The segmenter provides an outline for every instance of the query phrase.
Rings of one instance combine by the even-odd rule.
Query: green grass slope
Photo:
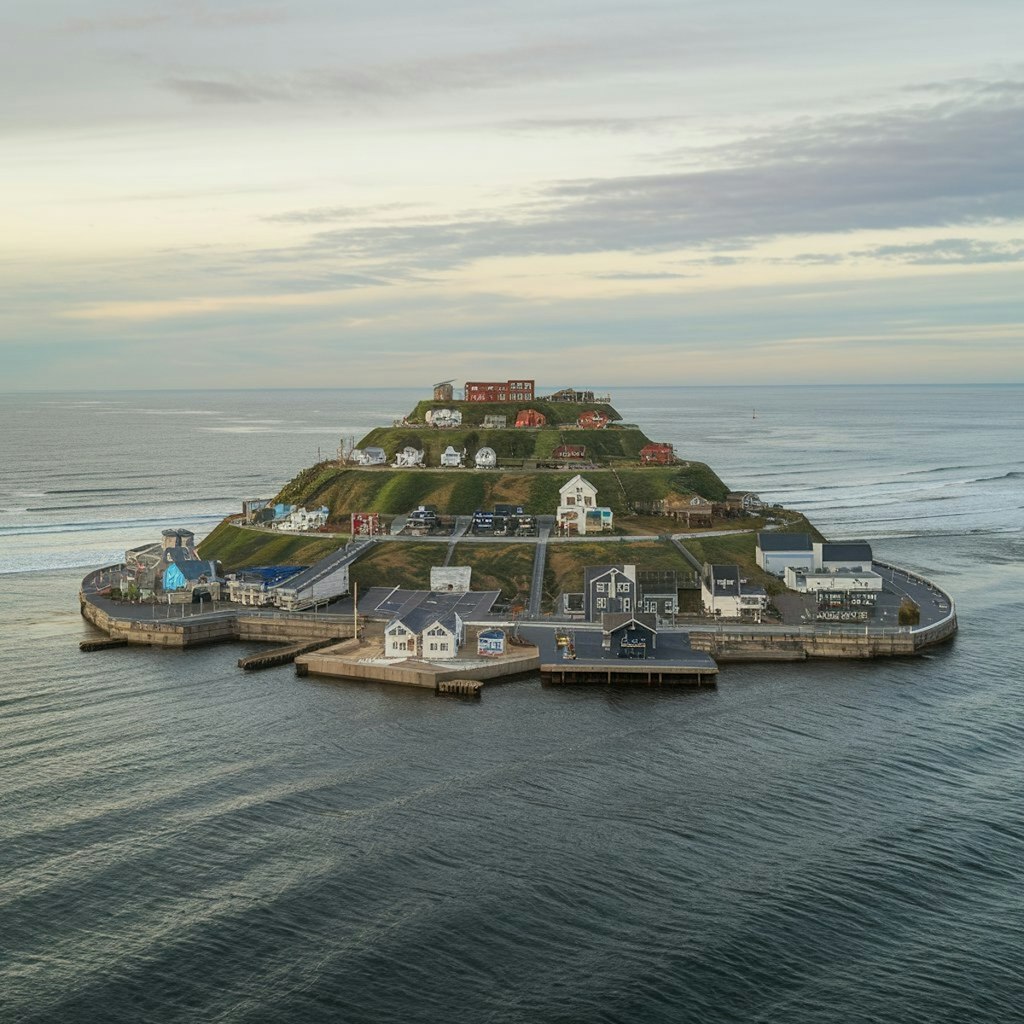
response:
[[[360,448],[374,446],[383,448],[392,462],[396,453],[407,447],[423,449],[427,467],[439,467],[441,455],[449,445],[459,450],[465,449],[470,463],[480,447],[491,447],[500,460],[542,460],[550,458],[552,452],[559,444],[585,445],[588,459],[601,463],[622,461],[634,463],[638,462],[640,450],[650,441],[642,431],[636,428],[589,430],[547,428],[491,430],[469,427],[454,429],[440,429],[428,427],[381,427],[371,431],[358,443]]]
[[[218,525],[197,547],[201,558],[219,560],[226,571],[261,565],[309,565],[341,547],[346,541],[342,538],[329,538],[316,535],[286,535],[242,528],[226,521]]]
[[[433,504],[447,514],[471,514],[477,507],[490,507],[499,501],[520,504],[532,514],[555,514],[559,488],[575,474],[570,471],[549,471],[403,470],[331,466],[305,472],[283,488],[279,499],[309,506],[327,504],[335,521],[354,511],[375,511],[387,514],[404,514],[419,504]],[[585,471],[583,475],[598,488],[598,503],[612,508],[617,515],[630,514],[633,503],[655,501],[673,495],[700,494],[715,501],[725,497],[727,486],[704,464],[692,463],[667,467],[635,467],[614,472],[608,469]]]

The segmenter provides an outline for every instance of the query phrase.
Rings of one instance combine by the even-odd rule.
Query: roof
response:
[[[629,626],[633,624],[647,630],[654,635],[657,631],[656,616],[649,614],[635,614],[625,612],[621,613],[605,613],[602,617],[602,633],[611,634]]]
[[[193,582],[198,581],[203,575],[209,580],[216,578],[216,571],[214,562],[193,559],[177,560],[174,563],[186,581]]]
[[[441,625],[452,633],[457,632],[456,611],[440,612],[435,608],[422,606],[409,609],[400,615],[394,616],[385,628],[389,629],[397,622],[410,631],[418,634],[437,623]]]
[[[386,455],[386,454],[383,448],[375,446],[371,446],[363,449],[364,454],[371,455]]]
[[[784,533],[772,531],[766,531],[757,533],[757,544],[761,551],[776,552],[801,551],[812,551],[813,547],[810,535],[802,533]]]
[[[737,596],[740,592],[740,570],[738,565],[708,565],[706,576],[708,587],[712,594],[721,595],[730,595]]]
[[[180,528],[178,529],[166,529],[162,531],[162,536],[167,537],[176,537],[180,538],[185,537],[194,537],[194,532],[190,530]]]
[[[289,578],[307,568],[307,566],[276,565],[272,566],[252,567],[241,570],[236,574],[240,582],[260,582],[273,585]]]
[[[495,628],[481,631],[478,636],[479,639],[491,639],[495,640],[500,639],[504,639],[506,635],[504,630]]]
[[[821,556],[823,561],[839,561],[854,564],[870,563],[872,559],[872,550],[870,544],[865,541],[853,541],[849,542],[824,542],[821,546]]]
[[[359,613],[367,617],[391,620],[402,617],[413,608],[423,605],[434,609],[436,617],[450,612],[456,612],[465,620],[479,619],[488,615],[500,595],[500,591],[438,592],[423,590],[408,590],[386,587],[372,587],[359,600]]]
[[[621,575],[632,582],[636,582],[635,577],[636,571],[635,566],[620,564],[616,565],[609,565],[588,567],[584,567],[584,588],[588,588],[589,584],[615,572]]]
[[[193,547],[179,546],[175,546],[164,550],[161,554],[165,556],[168,563],[180,563],[184,561],[195,560],[195,551]]]
[[[597,492],[597,487],[589,481],[583,478],[581,474],[577,474],[559,488],[559,493],[565,492],[569,489],[574,489],[578,486],[583,486]]]

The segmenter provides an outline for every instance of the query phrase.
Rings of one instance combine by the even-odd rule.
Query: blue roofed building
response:
[[[164,571],[163,580],[163,589],[170,592],[184,590],[190,590],[199,585],[219,584],[221,581],[217,574],[215,562],[196,559],[178,559],[171,562]]]

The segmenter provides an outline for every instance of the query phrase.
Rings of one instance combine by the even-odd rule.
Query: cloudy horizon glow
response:
[[[488,7],[452,0],[437,4],[138,2],[56,3],[4,20],[3,113],[5,217],[0,254],[4,390],[36,388],[421,385],[427,379],[520,376],[570,383],[701,384],[1024,381],[1024,64],[1019,55],[1024,8],[1004,2],[825,5],[802,2],[533,2]]]

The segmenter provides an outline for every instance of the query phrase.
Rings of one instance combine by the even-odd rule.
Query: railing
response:
[[[955,632],[957,628],[956,606],[951,596],[925,577],[904,568],[875,559],[873,564],[889,570],[894,577],[899,574],[941,596],[948,603],[949,611],[942,619],[924,626],[907,627],[918,644],[944,638]]]

